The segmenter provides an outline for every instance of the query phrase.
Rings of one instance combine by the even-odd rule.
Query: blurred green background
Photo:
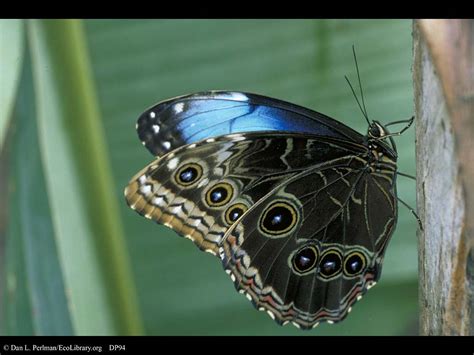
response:
[[[285,100],[317,110],[337,119],[365,134],[367,125],[344,78],[346,74],[355,85],[356,77],[351,45],[356,47],[369,117],[385,122],[408,118],[413,114],[411,67],[412,53],[411,20],[90,20],[72,21],[19,21],[13,26],[22,35],[10,35],[12,21],[2,20],[2,51],[18,51],[17,60],[1,62],[2,91],[15,92],[12,110],[3,109],[0,124],[3,141],[0,183],[4,184],[0,220],[0,280],[2,292],[1,334],[48,334],[247,335],[397,335],[418,333],[416,222],[408,210],[400,206],[398,226],[387,251],[381,281],[355,307],[347,319],[335,325],[323,325],[306,333],[291,326],[279,327],[264,313],[256,311],[244,296],[237,293],[217,258],[199,251],[193,244],[166,228],[143,218],[127,207],[122,192],[131,177],[153,158],[138,140],[134,126],[139,113],[154,103],[178,95],[213,89],[253,92]],[[410,129],[397,141],[400,171],[415,175],[414,129]],[[415,207],[415,182],[399,177],[398,196]],[[16,85],[7,85],[4,73],[17,63],[19,67]]]

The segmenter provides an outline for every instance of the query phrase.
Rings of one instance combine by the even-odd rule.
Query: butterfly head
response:
[[[385,128],[380,122],[373,120],[368,129],[368,137],[370,138],[379,140],[385,138],[383,137],[387,135],[387,132]]]
[[[367,145],[369,149],[378,156],[381,154],[389,157],[396,162],[397,158],[397,152],[395,143],[390,133],[385,126],[373,119],[368,128],[367,137]],[[385,142],[388,138],[389,144]]]

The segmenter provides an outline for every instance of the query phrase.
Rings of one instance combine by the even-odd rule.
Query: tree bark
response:
[[[420,311],[420,332],[424,335],[474,335],[474,65],[474,20],[415,20],[414,25],[414,62],[413,67],[416,121],[417,177],[417,189],[418,209],[424,228],[419,235]]]

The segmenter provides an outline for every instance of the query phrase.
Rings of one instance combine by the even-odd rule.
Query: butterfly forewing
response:
[[[238,92],[218,91],[208,91],[179,97],[161,102],[145,111],[137,121],[137,130],[139,138],[148,150],[155,156],[161,156],[181,146],[221,135],[236,133],[246,133],[254,131],[284,131],[317,134],[322,136],[335,137],[357,142],[361,140],[361,136],[350,128],[320,113],[286,102],[254,94]]]

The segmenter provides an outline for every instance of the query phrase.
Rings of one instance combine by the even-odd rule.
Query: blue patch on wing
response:
[[[294,132],[335,137],[360,142],[363,136],[341,123],[317,112],[289,103],[259,95],[237,92],[212,91],[184,96],[161,102],[147,110],[140,116],[137,125],[137,129],[139,137],[149,151],[156,156],[160,156],[183,145],[226,134],[262,131],[279,131]]]

